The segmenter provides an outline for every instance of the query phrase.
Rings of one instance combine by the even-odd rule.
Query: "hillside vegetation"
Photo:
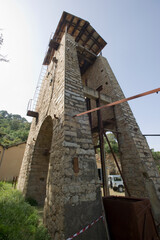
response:
[[[22,195],[19,191],[12,188],[10,184],[2,182],[0,182],[0,236],[0,240],[51,240],[47,232],[47,230],[43,225],[36,209],[28,203],[27,203]]]
[[[11,145],[21,143],[21,142],[25,142],[27,139],[30,127],[30,123],[24,118],[17,114],[10,114],[6,111],[5,110],[1,110],[0,113],[0,144],[6,147]]]

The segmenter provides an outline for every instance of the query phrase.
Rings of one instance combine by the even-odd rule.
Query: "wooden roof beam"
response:
[[[93,34],[95,31],[96,30],[92,29],[91,33],[88,33],[88,36],[86,40],[84,41],[82,45],[84,46],[90,39]],[[87,32],[88,32],[88,31],[87,30]]]
[[[74,29],[73,30],[71,34],[73,37],[73,35],[78,28],[79,24],[80,24],[81,20],[79,19],[76,24]]]
[[[72,24],[75,17],[73,15],[71,21],[65,21],[68,22],[67,31],[68,32],[70,27],[71,27]]]
[[[104,129],[108,127],[109,126],[113,126],[115,123],[115,119],[109,119],[105,121],[103,121],[103,125]],[[96,127],[92,128],[91,131],[93,133],[98,133],[99,129],[97,125]]]
[[[92,47],[96,44],[97,44],[97,45],[100,49],[100,45],[98,41],[99,37],[99,35],[97,39],[94,38],[94,40],[92,39],[93,40],[93,44],[90,46],[89,50],[93,48]],[[92,51],[93,51],[94,50],[92,50]]]
[[[91,99],[96,100],[99,98],[99,96],[98,91],[97,91],[93,89],[88,87],[89,86],[84,86],[83,89],[84,96]],[[111,103],[112,101],[111,97],[107,95],[101,93],[100,95],[100,100],[104,103]]]
[[[33,111],[29,110],[28,110],[27,112],[27,116],[34,117],[35,117],[37,120],[39,115],[38,112]]]
[[[97,58],[97,55],[92,52],[83,46],[79,44],[77,44],[77,51],[82,52],[82,53],[85,52],[88,54],[93,58]]]
[[[85,55],[78,53],[77,52],[78,56],[78,57],[80,61],[83,60],[87,61],[88,63],[93,64],[94,61],[90,59],[90,58],[85,56]]]
[[[89,25],[89,22],[85,22],[85,23],[80,32],[76,38],[75,41],[78,42],[83,34],[84,34],[84,32]]]

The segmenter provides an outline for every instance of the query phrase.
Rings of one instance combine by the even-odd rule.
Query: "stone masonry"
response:
[[[65,240],[99,217],[103,214],[103,208],[101,198],[100,183],[96,163],[94,147],[97,145],[98,137],[98,133],[97,112],[92,113],[92,124],[88,115],[77,117],[72,116],[87,110],[85,98],[90,96],[91,109],[96,107],[96,100],[99,93],[95,90],[102,85],[103,89],[100,94],[101,104],[111,101],[113,102],[124,98],[124,95],[106,59],[101,56],[97,56],[99,50],[99,46],[104,46],[104,40],[97,36],[96,32],[89,24],[83,20],[64,12],[57,29],[55,35],[58,42],[52,41],[49,49],[50,59],[45,77],[42,82],[41,89],[35,110],[38,117],[33,119],[22,164],[18,183],[18,187],[23,193],[25,197],[35,199],[39,205],[44,206],[44,224],[46,225],[53,240]],[[147,143],[138,126],[128,103],[124,103],[116,106],[101,110],[104,129],[114,133],[118,141],[120,153],[120,159],[123,173],[130,192],[132,197],[149,197],[152,207],[155,219],[160,223],[160,176],[157,170]],[[76,238],[78,240],[102,240],[106,239],[106,232],[102,219],[92,227]],[[64,33],[65,21],[69,26]],[[88,38],[85,31],[88,27]],[[73,22],[77,20],[77,24]],[[85,46],[89,46],[87,50]]]
[[[152,207],[155,218],[160,223],[160,176],[145,138],[142,134],[130,108],[129,104],[126,102],[113,107],[107,108],[102,110],[103,121],[109,120],[113,120],[112,124],[109,123],[105,125],[106,129],[114,132],[118,132],[116,135],[118,142],[119,146],[122,169],[127,185],[132,196],[141,198],[145,197],[149,197]],[[87,78],[87,86],[95,89],[101,85],[103,86],[103,91],[101,92],[106,94],[112,98],[112,102],[125,98],[125,97],[111,69],[107,60],[103,57],[99,56],[93,65],[87,70],[83,76],[83,84]],[[96,116],[94,112],[93,121],[93,126],[96,126]],[[95,106],[93,101],[92,108]]]
[[[18,184],[18,188],[23,191],[25,196],[36,199],[39,204],[44,206],[44,222],[48,229],[53,239],[58,240],[65,239],[87,225],[97,218],[102,215],[100,184],[97,171],[96,162],[88,116],[86,115],[79,118],[73,118],[77,111],[82,112],[86,110],[85,100],[83,94],[83,89],[76,48],[76,44],[73,38],[68,34],[64,34],[59,48],[56,52],[55,56],[58,61],[56,63],[52,61],[42,85],[37,107],[37,111],[39,114],[38,124],[33,120],[27,143],[27,146],[22,166]],[[90,239],[95,240],[105,239],[105,230],[103,221],[99,221],[94,227],[84,233],[82,237],[77,237],[77,239],[82,239],[86,240]]]

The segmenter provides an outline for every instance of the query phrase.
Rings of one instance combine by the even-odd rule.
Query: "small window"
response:
[[[119,177],[114,177],[114,181],[121,181],[123,180]]]

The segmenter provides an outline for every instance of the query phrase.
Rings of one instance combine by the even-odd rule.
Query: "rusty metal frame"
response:
[[[143,136],[160,136],[160,134],[143,134]]]
[[[103,135],[104,135],[108,144],[112,154],[117,167],[120,174],[123,180],[125,188],[127,192],[128,196],[131,196],[130,192],[128,188],[125,180],[114,153],[108,138],[105,132],[103,127],[103,123],[101,114],[100,110],[104,108],[117,105],[121,103],[126,102],[133,99],[148,95],[156,92],[157,94],[160,90],[160,88],[159,88],[149,91],[133,96],[128,98],[122,99],[118,101],[102,106],[100,106],[100,91],[102,90],[102,86],[100,86],[100,87],[96,89],[99,93],[99,97],[96,101],[96,106],[98,107],[90,110],[89,111],[90,105],[91,104],[87,104],[87,110],[89,110],[76,115],[73,117],[81,116],[85,114],[87,114],[89,115],[90,123],[91,125],[91,113],[95,111],[97,111],[98,123],[99,136],[100,144],[101,163],[102,167],[102,176],[104,196],[108,195],[107,194],[107,179],[106,172],[104,148],[104,142]]]
[[[87,111],[84,112],[76,115],[72,117],[74,117],[81,116],[85,114],[88,114],[90,122],[91,127],[92,126],[91,113],[97,111],[99,136],[100,145],[99,143],[101,157],[102,175],[103,188],[104,196],[107,196],[108,192],[108,186],[107,188],[108,182],[106,172],[105,160],[104,147],[104,139],[103,137],[104,135],[108,144],[112,154],[117,167],[120,174],[123,180],[126,191],[129,197],[131,196],[130,192],[128,188],[124,177],[114,153],[108,138],[104,130],[102,118],[100,110],[104,108],[117,105],[121,103],[126,102],[133,99],[148,95],[154,93],[158,93],[160,90],[160,88],[159,88],[149,91],[133,96],[128,98],[122,99],[118,101],[102,106],[100,106],[100,91],[103,89],[102,84],[100,87],[96,89],[98,91],[99,97],[96,101],[96,106],[98,107],[90,110],[89,110],[91,106],[90,104],[90,100],[88,98],[86,102],[87,107]]]
[[[160,90],[160,88],[156,88],[158,89],[154,89],[140,94],[132,96],[128,98],[126,98],[116,101],[112,103],[110,103],[106,105],[101,106],[87,111],[74,115],[73,117],[76,117],[84,115],[88,113],[94,112],[99,110],[105,108],[117,105],[121,103],[123,103],[134,99],[148,95],[154,93],[158,93]]]

